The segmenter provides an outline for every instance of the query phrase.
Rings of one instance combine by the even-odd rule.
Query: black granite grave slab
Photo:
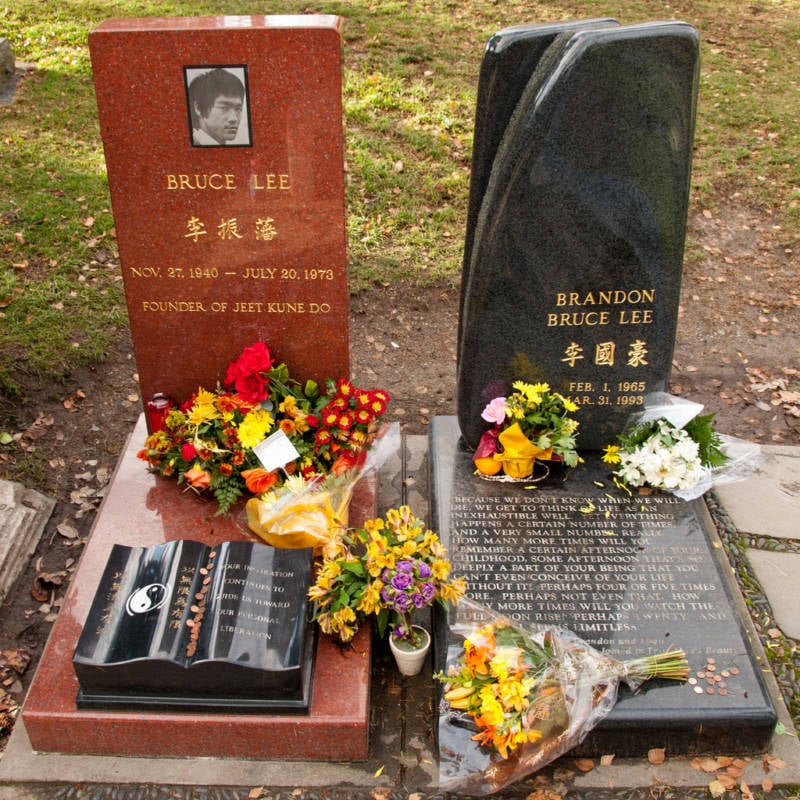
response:
[[[145,548],[114,545],[72,661],[80,684],[78,708],[200,708],[208,710],[303,711],[308,708],[313,663],[315,627],[308,624],[306,592],[310,581],[312,550],[277,549],[255,542],[225,542],[213,547],[193,540],[180,540]]]
[[[461,445],[456,417],[435,417],[431,424],[432,524],[448,548],[454,573],[467,576],[469,596],[522,624],[546,624],[567,628],[601,651],[622,659],[657,653],[672,647],[685,649],[691,666],[692,683],[649,682],[636,694],[622,688],[617,706],[582,745],[581,753],[644,756],[651,747],[667,747],[670,753],[757,752],[768,743],[778,717],[761,676],[761,666],[750,642],[757,641],[702,499],[686,503],[666,493],[630,497],[615,486],[599,456],[589,457],[584,465],[534,485],[488,481],[474,475],[470,452]],[[442,669],[447,653],[447,627],[444,619],[436,638],[436,664]]]
[[[698,76],[698,33],[678,21],[576,31],[558,36],[541,57],[504,131],[481,202],[463,294],[458,359],[458,418],[464,438],[474,448],[484,427],[479,415],[488,401],[504,392],[512,380],[545,381],[580,403],[581,448],[599,449],[612,440],[647,393],[664,389],[669,374],[676,328],[687,211]]]
[[[470,175],[470,187],[462,275],[462,292],[467,286],[474,230],[495,157],[507,126],[523,94],[545,53],[559,36],[583,29],[609,27],[620,24],[612,18],[594,19],[514,26],[498,31],[487,42],[480,69],[473,136],[473,145]]]

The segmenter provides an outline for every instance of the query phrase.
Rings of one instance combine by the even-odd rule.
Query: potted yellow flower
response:
[[[501,470],[509,479],[526,479],[533,473],[536,460],[547,461],[559,461],[570,467],[579,463],[580,459],[576,449],[578,422],[568,415],[578,410],[577,404],[569,398],[552,390],[547,383],[532,384],[517,380],[512,384],[513,392],[505,396],[496,397],[488,403],[481,416],[493,426],[484,433],[473,457],[478,473],[487,476],[497,475]]]
[[[351,641],[362,623],[371,617],[375,618],[379,635],[383,637],[389,630],[393,652],[403,674],[417,674],[431,640],[427,631],[412,623],[413,612],[436,603],[444,605],[458,602],[465,592],[465,580],[451,576],[446,550],[435,533],[406,506],[388,511],[384,517],[366,521],[363,527],[349,531],[342,536],[340,552],[327,552],[318,571],[315,583],[309,591],[309,598],[316,603],[315,618],[323,632],[337,636],[343,642]],[[414,667],[403,667],[403,653],[423,649]]]

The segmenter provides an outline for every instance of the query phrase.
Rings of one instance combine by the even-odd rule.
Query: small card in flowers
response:
[[[299,453],[287,435],[279,429],[255,446],[253,452],[265,469],[270,472],[283,467],[288,463],[299,458]]]

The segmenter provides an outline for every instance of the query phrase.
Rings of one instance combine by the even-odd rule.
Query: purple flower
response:
[[[397,572],[391,580],[391,586],[397,590],[402,591],[410,587],[414,581],[410,574],[403,572]]]
[[[432,602],[435,596],[436,589],[434,583],[423,583],[420,587],[420,592],[427,603]]]
[[[430,567],[427,563],[422,561],[418,561],[418,573],[419,577],[425,579],[431,577],[431,571]]]
[[[415,608],[420,609],[426,606],[427,602],[424,596],[421,593],[417,592],[412,595],[411,600]]]
[[[407,613],[412,607],[411,600],[404,594],[398,594],[393,598],[392,603],[393,609],[398,613]]]
[[[397,572],[402,573],[411,574],[413,570],[414,562],[410,560],[405,560],[398,563],[397,562],[396,569]]]
[[[402,623],[398,623],[392,630],[392,636],[397,639],[405,638],[408,632],[406,628]]]

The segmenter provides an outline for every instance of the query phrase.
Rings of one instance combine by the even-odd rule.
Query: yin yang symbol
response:
[[[160,607],[165,603],[168,595],[167,587],[159,583],[154,583],[141,587],[132,592],[126,603],[126,610],[129,615],[143,614]]]

